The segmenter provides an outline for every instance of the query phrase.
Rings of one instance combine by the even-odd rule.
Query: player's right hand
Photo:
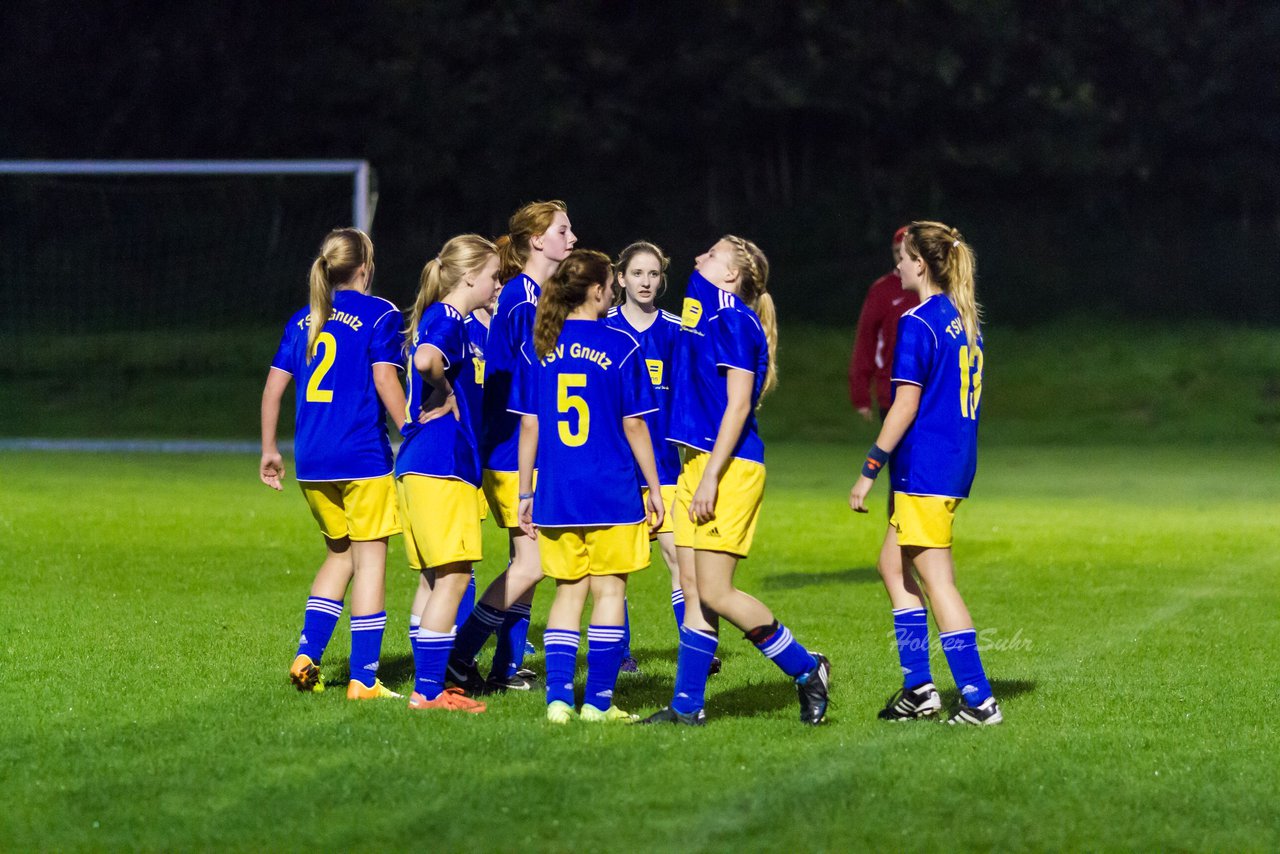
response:
[[[532,520],[532,513],[533,499],[530,498],[520,499],[518,506],[518,512],[517,516],[520,529],[532,539],[537,539],[538,535],[538,531],[537,527]]]
[[[664,521],[666,511],[661,499],[660,490],[656,491],[650,489],[648,496],[648,512],[650,533],[656,536]]]
[[[874,484],[873,480],[864,475],[860,477],[851,490],[849,498],[849,505],[854,512],[863,513],[869,512],[865,502]]]
[[[277,491],[282,491],[282,485],[281,480],[285,473],[282,457],[278,452],[263,454],[260,463],[260,479],[263,483]]]

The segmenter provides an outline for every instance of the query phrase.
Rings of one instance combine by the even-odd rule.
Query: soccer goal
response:
[[[84,334],[219,328],[278,322],[306,299],[306,274],[324,235],[330,228],[353,225],[371,231],[377,196],[371,164],[361,160],[118,161],[0,161],[0,208],[5,211],[0,249],[0,281],[6,298],[0,329],[15,335]]]

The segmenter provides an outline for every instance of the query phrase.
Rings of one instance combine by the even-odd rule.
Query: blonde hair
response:
[[[924,261],[931,282],[939,287],[948,297],[958,312],[969,346],[975,346],[983,313],[975,293],[976,258],[972,249],[963,239],[958,230],[939,222],[929,221],[916,221],[907,226],[902,246],[912,259]]]
[[[734,235],[725,235],[722,239],[733,247],[733,262],[741,277],[738,295],[757,314],[766,337],[768,352],[768,366],[761,392],[761,398],[775,388],[778,382],[777,347],[778,342],[776,312],[772,298],[767,289],[769,273],[769,261],[757,245],[751,241]]]
[[[470,274],[482,267],[498,250],[492,242],[476,234],[464,234],[452,238],[445,243],[436,257],[427,262],[420,275],[418,292],[410,314],[409,323],[406,330],[405,353],[412,352],[413,340],[422,317],[427,308],[447,296]]]
[[[356,228],[340,228],[329,232],[322,243],[319,254],[313,262],[309,273],[310,307],[307,352],[308,362],[315,356],[316,344],[323,327],[332,314],[334,290],[350,282],[361,265],[367,265],[368,281],[372,280],[374,270],[373,245],[368,235]]]
[[[597,284],[608,289],[612,271],[610,259],[604,253],[592,250],[582,249],[572,251],[545,285],[539,298],[534,321],[533,338],[535,353],[540,360],[553,350],[569,314],[585,302],[590,288]]]
[[[557,213],[567,213],[567,203],[558,200],[532,202],[524,205],[511,216],[508,226],[509,232],[497,239],[496,244],[500,260],[500,279],[505,282],[520,273],[528,260],[531,238],[545,233],[550,229]]]
[[[631,261],[639,254],[651,254],[658,260],[660,271],[659,297],[667,286],[667,271],[670,260],[656,244],[643,240],[634,242],[623,249],[614,265],[614,273],[619,284],[613,295],[613,304],[620,306],[626,302],[626,291],[621,282]]]

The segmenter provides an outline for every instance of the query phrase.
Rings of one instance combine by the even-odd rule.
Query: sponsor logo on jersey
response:
[[[697,326],[702,315],[702,305],[698,300],[687,297],[684,299],[681,317],[681,325],[685,328],[693,328]]]
[[[662,384],[664,367],[663,362],[658,359],[645,359],[646,364],[652,385],[659,386]]]

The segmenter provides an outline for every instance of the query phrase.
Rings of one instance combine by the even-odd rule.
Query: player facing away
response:
[[[521,346],[532,338],[534,319],[542,284],[552,276],[576,243],[565,204],[559,200],[526,204],[511,217],[508,234],[497,241],[502,273],[517,273],[504,284],[487,336],[483,425],[480,446],[484,494],[496,523],[508,531],[511,551],[510,565],[486,589],[468,620],[460,627],[448,669],[449,679],[471,693],[508,689],[529,690],[533,683],[517,672],[523,653],[534,586],[543,578],[537,544],[521,530],[517,513],[519,417],[508,411]],[[493,633],[499,634],[489,679],[480,676],[474,657]]]
[[[764,450],[754,413],[763,394],[776,384],[776,324],[772,298],[767,292],[768,260],[754,243],[729,234],[699,256],[686,293],[675,360],[676,368],[670,439],[684,446],[684,461],[677,488],[673,527],[686,606],[672,704],[647,718],[644,723],[703,724],[707,674],[718,643],[718,618],[723,617],[794,680],[799,696],[801,721],[815,726],[826,719],[830,665],[823,655],[809,653],[760,601],[734,587],[733,579],[738,560],[748,555],[759,514],[765,481]]]
[[[669,259],[657,245],[639,240],[623,249],[614,266],[617,294],[604,322],[608,325],[626,332],[639,343],[645,366],[645,381],[650,384],[658,409],[644,417],[652,440],[664,508],[673,507],[676,482],[680,468],[679,452],[676,446],[666,440],[670,418],[673,357],[680,321],[679,317],[657,307],[656,300],[665,289]],[[678,631],[683,619],[684,600],[677,566],[671,517],[668,512],[656,537],[671,578],[671,602]],[[630,651],[630,622],[628,613],[624,622],[625,646],[622,671],[638,672],[638,665]]]
[[[904,684],[878,714],[884,720],[905,720],[933,716],[943,707],[930,672],[926,598],[932,606],[943,650],[962,699],[948,724],[994,725],[1004,720],[980,660],[973,621],[955,583],[951,534],[956,508],[970,493],[977,463],[977,434],[982,386],[983,354],[974,284],[975,256],[958,231],[938,222],[920,221],[908,226],[898,267],[904,286],[916,291],[922,302],[900,320],[893,366],[894,400],[848,500],[854,512],[867,512],[866,499],[877,475],[887,462],[895,501],[878,567],[890,599]]]
[[[397,512],[391,450],[385,424],[387,412],[399,426],[404,416],[404,396],[398,379],[401,314],[391,302],[368,294],[374,271],[372,243],[366,234],[351,227],[329,232],[310,270],[310,304],[293,315],[286,327],[266,381],[261,404],[262,453],[259,478],[270,487],[281,491],[284,466],[276,441],[281,399],[291,380],[296,382],[295,457],[299,484],[324,538],[327,554],[313,581],[290,678],[300,691],[323,691],[320,661],[342,611],[348,584],[351,588],[351,642],[349,699],[399,697],[378,680],[377,673],[385,621],[385,571],[387,539],[401,530]]]
[[[906,229],[904,225],[894,233],[891,246],[895,266],[893,270],[877,279],[868,290],[857,323],[855,340],[848,370],[850,399],[854,408],[863,419],[870,423],[873,388],[876,407],[881,419],[886,415],[893,397],[890,373],[898,323],[902,314],[919,304],[916,292],[904,288],[896,267],[901,255],[901,245]]]
[[[411,565],[418,567],[431,593],[424,598],[414,645],[415,685],[408,707],[412,710],[436,709],[480,713],[486,708],[456,688],[445,689],[446,666],[455,639],[457,610],[472,577],[472,564],[483,556],[479,510],[480,458],[467,396],[456,393],[461,376],[472,369],[465,319],[471,312],[489,303],[498,284],[499,259],[494,245],[478,235],[462,235],[449,240],[424,268],[411,316],[406,421],[402,431],[405,439],[395,460],[406,546]]]
[[[522,345],[523,367],[510,409],[521,416],[519,459],[519,513],[522,529],[539,547],[544,573],[555,580],[556,590],[545,632],[547,719],[555,724],[569,723],[575,716],[574,675],[584,603],[589,593],[594,602],[588,630],[587,678],[580,718],[585,721],[630,723],[636,719],[612,702],[623,655],[623,623],[627,575],[650,565],[649,533],[661,525],[664,511],[651,441],[644,416],[656,409],[640,347],[630,335],[601,323],[611,297],[612,266],[607,255],[589,250],[574,250],[548,282],[538,307],[533,340]],[[638,467],[650,492],[642,505]],[[535,495],[534,461],[541,467]]]

